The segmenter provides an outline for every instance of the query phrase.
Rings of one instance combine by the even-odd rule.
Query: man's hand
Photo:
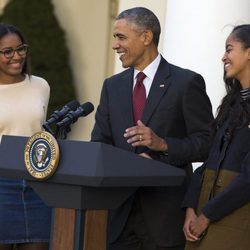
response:
[[[168,148],[166,141],[155,134],[151,129],[152,128],[147,127],[139,120],[138,119],[137,126],[131,127],[126,129],[124,135],[125,138],[127,138],[127,142],[131,144],[133,147],[144,146],[145,146],[152,150],[156,151],[167,152]]]
[[[145,158],[152,159],[152,157],[151,157],[146,153],[142,153],[138,155],[141,156]]]

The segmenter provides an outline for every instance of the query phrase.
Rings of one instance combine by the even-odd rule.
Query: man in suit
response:
[[[158,52],[157,48],[161,29],[159,21],[152,11],[145,8],[138,7],[123,11],[116,18],[113,31],[114,38],[113,49],[118,53],[123,66],[126,70],[105,80],[102,91],[99,105],[96,114],[96,120],[91,140],[110,144],[129,151],[185,169],[187,173],[192,173],[191,163],[195,161],[203,161],[207,156],[210,143],[210,125],[213,119],[210,102],[205,90],[205,84],[202,76],[194,72],[169,64]],[[177,187],[149,187],[139,188],[134,195],[127,200],[119,209],[110,212],[109,236],[109,249],[116,250],[183,250],[185,241],[182,229],[185,211],[181,211],[181,203],[186,190],[187,177],[183,184]],[[145,87],[146,102],[141,117],[136,118],[133,101],[133,94],[138,72],[142,72],[146,75],[142,83]]]

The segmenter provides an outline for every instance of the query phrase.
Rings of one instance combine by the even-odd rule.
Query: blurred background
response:
[[[142,6],[151,9],[159,18],[162,29],[159,51],[169,62],[195,71],[201,74],[205,79],[208,93],[213,105],[214,115],[224,93],[222,57],[224,52],[225,39],[236,24],[250,23],[250,0],[153,0],[49,0],[0,0],[0,21],[13,24],[19,27],[27,38],[30,50],[32,73],[46,79],[51,87],[51,98],[49,106],[49,114],[54,110],[59,109],[72,99],[77,99],[81,104],[89,101],[93,103],[96,111],[99,100],[100,92],[104,79],[123,70],[120,62],[112,50],[112,28],[115,17],[121,11],[131,7]],[[94,112],[84,118],[80,118],[77,123],[73,124],[71,133],[68,135],[68,139],[89,141],[94,121]]]

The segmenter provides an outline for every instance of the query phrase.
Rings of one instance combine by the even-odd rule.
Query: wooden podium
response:
[[[60,152],[60,161],[56,172],[52,177],[47,180],[40,181],[31,176],[27,171],[24,162],[24,150],[28,137],[12,136],[3,136],[0,146],[0,176],[11,178],[19,178],[26,179],[33,188],[47,205],[53,207],[53,212],[51,236],[50,250],[106,250],[107,213],[108,209],[114,209],[118,207],[135,192],[138,187],[147,186],[175,186],[181,184],[185,175],[184,171],[175,167],[156,161],[144,158],[124,150],[119,149],[107,144],[92,142],[61,140],[58,141]]]

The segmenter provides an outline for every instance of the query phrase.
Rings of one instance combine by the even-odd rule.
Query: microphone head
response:
[[[72,100],[61,108],[61,110],[57,110],[53,112],[49,119],[42,125],[44,129],[52,134],[52,129],[49,127],[59,121],[70,111],[75,111],[80,105],[80,103],[78,101],[74,100]]]
[[[83,114],[81,115],[86,116],[91,113],[94,109],[94,105],[90,102],[87,102],[85,103],[80,106],[83,110]]]
[[[88,102],[85,103],[81,105],[74,111],[73,110],[68,113],[65,118],[56,124],[58,128],[60,128],[68,126],[77,121],[79,117],[84,117],[86,116],[94,110],[94,107],[92,103]]]

